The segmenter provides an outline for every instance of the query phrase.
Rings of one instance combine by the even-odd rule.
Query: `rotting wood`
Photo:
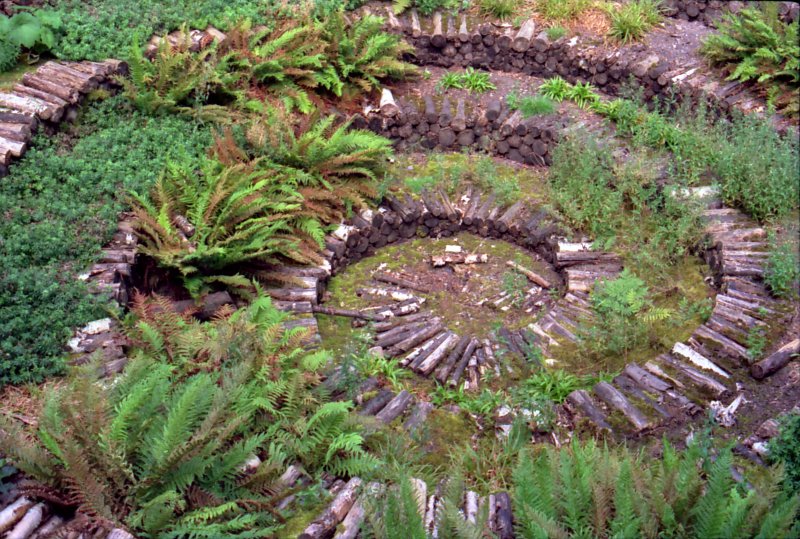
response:
[[[449,385],[454,387],[457,386],[463,374],[467,367],[468,363],[478,347],[479,343],[476,338],[472,338],[452,372],[448,381]]]
[[[617,388],[606,382],[600,382],[594,386],[593,391],[604,401],[610,406],[620,411],[630,422],[636,429],[640,431],[651,426],[651,421],[622,394]]]
[[[403,390],[396,396],[375,416],[377,420],[383,423],[388,424],[398,418],[406,409],[415,398],[408,391]]]
[[[781,347],[765,359],[752,365],[750,369],[751,375],[755,378],[759,380],[763,379],[773,374],[788,364],[792,359],[800,354],[800,339],[795,339]]]
[[[488,262],[488,255],[484,254],[451,253],[446,253],[442,255],[435,255],[431,257],[431,263],[433,267],[442,267],[449,264],[464,264],[468,265]]]
[[[599,428],[612,431],[610,424],[608,422],[604,412],[598,407],[594,403],[589,393],[584,390],[575,390],[567,396],[567,401],[578,409]]]
[[[380,321],[385,319],[385,316],[367,313],[356,310],[314,305],[312,309],[314,313],[336,316],[362,319],[372,321]]]
[[[354,504],[360,487],[362,482],[359,477],[353,477],[347,483],[338,493],[334,499],[320,516],[305,529],[303,533],[298,536],[298,539],[321,539],[328,536],[333,533],[339,523],[343,520]]]
[[[454,368],[457,362],[462,356],[464,352],[472,340],[470,336],[462,336],[451,351],[448,356],[438,367],[435,372],[434,377],[439,383],[444,383]]]
[[[509,260],[506,261],[506,265],[517,271],[526,277],[532,282],[546,289],[554,287],[550,281],[533,271],[528,269],[513,261]]]
[[[377,281],[395,285],[398,286],[423,293],[430,293],[431,290],[427,287],[421,284],[416,283],[407,279],[395,276],[388,273],[378,272],[371,277]]]

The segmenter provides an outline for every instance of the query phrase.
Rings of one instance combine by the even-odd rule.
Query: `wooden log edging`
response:
[[[715,72],[709,73],[702,60],[690,64],[674,62],[636,44],[608,49],[598,48],[591,38],[565,37],[551,41],[545,32],[530,32],[532,21],[525,21],[519,31],[499,27],[487,22],[471,28],[464,23],[458,33],[438,34],[432,24],[419,24],[416,10],[392,17],[398,24],[386,26],[388,31],[402,34],[415,49],[414,54],[407,59],[422,66],[431,65],[443,67],[470,67],[520,73],[546,78],[558,75],[573,83],[589,82],[606,94],[616,96],[632,77],[643,89],[646,102],[656,97],[667,103],[687,101],[694,107],[704,102],[722,114],[728,115],[735,111],[767,113],[766,101],[755,91],[752,83],[728,82]],[[778,129],[783,130],[797,123],[776,114],[773,119]],[[797,8],[786,11],[795,14]],[[378,14],[387,17],[382,9]],[[384,10],[391,11],[391,5]]]
[[[61,122],[74,120],[77,115],[77,109],[87,93],[99,88],[114,90],[118,87],[115,77],[125,72],[128,66],[120,60],[106,60],[102,62],[73,62],[47,61],[35,71],[24,75],[19,83],[9,91],[0,92],[0,160],[0,176],[6,175],[10,164],[24,155],[38,127],[50,131]]]

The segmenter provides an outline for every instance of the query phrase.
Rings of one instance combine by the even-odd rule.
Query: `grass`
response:
[[[578,18],[586,11],[592,7],[592,0],[536,0],[535,9],[547,19],[555,21],[570,21]]]
[[[609,6],[606,10],[610,19],[610,25],[609,36],[620,42],[625,43],[641,40],[652,28],[662,20],[660,0],[632,0],[619,6]]]
[[[454,89],[464,89],[472,93],[484,93],[490,90],[496,89],[496,87],[491,81],[489,73],[475,70],[470,66],[462,73],[448,72],[443,75],[438,84],[439,89],[443,90]]]
[[[540,95],[536,95],[519,97],[517,94],[512,92],[507,97],[507,103],[510,109],[515,110],[520,110],[525,118],[540,115],[545,115],[554,113],[556,109],[554,101],[547,97]]]
[[[555,41],[566,35],[567,31],[564,27],[557,25],[550,27],[546,29],[546,34],[549,40]]]
[[[514,0],[479,0],[479,5],[481,12],[487,15],[495,17],[502,20],[510,18],[515,12],[518,3]]]

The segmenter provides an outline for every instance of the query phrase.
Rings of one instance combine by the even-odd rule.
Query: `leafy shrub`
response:
[[[764,280],[772,293],[777,297],[788,298],[796,295],[798,283],[800,280],[800,260],[797,251],[790,241],[785,242],[781,244],[777,244],[773,241],[765,267]]]
[[[540,13],[547,19],[559,21],[568,21],[576,19],[584,12],[592,6],[591,0],[537,0],[535,8]]]
[[[531,538],[583,536],[600,537],[790,537],[800,501],[797,497],[778,493],[775,487],[780,478],[772,472],[761,489],[745,490],[733,481],[730,471],[732,457],[729,450],[722,451],[713,463],[703,459],[700,444],[694,444],[680,453],[665,441],[662,458],[645,461],[642,455],[623,449],[598,448],[594,441],[581,445],[574,439],[570,447],[559,450],[546,444],[542,450],[524,452],[513,474],[513,502],[519,537]],[[706,470],[699,468],[699,463],[705,463]]]
[[[80,372],[66,384],[48,394],[36,429],[29,429],[7,415],[0,416],[0,447],[20,468],[41,484],[30,488],[32,494],[59,500],[66,506],[76,508],[86,529],[107,529],[120,525],[144,536],[249,537],[274,533],[278,526],[274,508],[277,479],[288,464],[299,461],[308,472],[325,469],[335,474],[361,474],[378,464],[361,449],[362,436],[345,426],[352,404],[348,402],[320,403],[311,393],[320,378],[316,373],[329,357],[323,352],[305,354],[294,347],[304,330],[282,330],[283,316],[261,295],[248,308],[204,324],[173,313],[161,300],[137,300],[132,338],[136,341],[135,357],[111,388],[96,383],[89,371]],[[245,475],[241,466],[255,454],[261,461],[251,473]]]
[[[783,218],[800,206],[800,184],[797,180],[797,172],[800,168],[800,146],[793,136],[780,137],[767,121],[748,115],[739,117],[729,125],[719,124],[717,130],[721,144],[710,169],[721,182],[723,200],[727,203],[741,208],[748,214],[761,221],[772,218]]]
[[[517,3],[512,0],[480,0],[479,5],[480,8],[483,13],[497,18],[502,20],[511,17],[515,12]]]
[[[736,13],[726,14],[718,26],[719,32],[708,35],[701,48],[701,52],[713,62],[727,65],[731,70],[728,80],[755,80],[761,85],[778,84],[787,84],[791,87],[782,100],[782,106],[792,105],[790,112],[797,114],[798,108],[796,93],[800,83],[800,45],[798,34],[800,22],[796,20],[789,24],[781,22],[779,18],[768,16],[764,11],[757,9],[744,9]]]
[[[32,147],[0,183],[0,236],[3,240],[0,244],[0,385],[36,381],[63,369],[62,350],[75,327],[105,315],[104,306],[87,294],[86,286],[76,278],[94,259],[99,248],[108,240],[115,229],[119,212],[125,208],[121,196],[130,189],[147,190],[169,159],[189,162],[201,156],[212,140],[209,132],[191,119],[176,117],[152,118],[126,110],[124,100],[116,98],[89,107],[71,145],[60,147],[61,137],[36,137]]]
[[[610,7],[606,10],[610,18],[611,27],[608,33],[611,37],[623,43],[641,40],[651,28],[661,20],[660,5],[660,0],[633,0],[618,7]]]
[[[490,90],[496,89],[496,86],[491,82],[489,73],[474,70],[472,67],[467,67],[463,73],[448,72],[443,75],[438,84],[439,88],[444,89],[465,89],[472,93],[483,93]]]
[[[250,19],[256,24],[268,23],[278,15],[278,4],[269,0],[178,0],[174,2],[165,2],[161,0],[140,0],[133,2],[118,0],[54,0],[52,10],[58,13],[63,22],[62,35],[53,51],[58,57],[71,60],[101,60],[111,57],[116,57],[130,46],[136,36],[142,39],[147,39],[154,34],[162,35],[187,24],[191,28],[206,28],[210,23],[223,30],[229,29],[231,21]]]
[[[537,115],[541,115],[552,114],[556,108],[554,102],[549,98],[539,95],[519,97],[516,93],[510,93],[507,97],[507,103],[510,109],[515,110],[520,110],[525,118],[528,118]]]
[[[49,50],[55,46],[57,33],[61,26],[61,19],[57,14],[42,10],[35,10],[17,13],[10,17],[0,18],[0,73],[15,66],[22,47],[37,53]]]
[[[568,82],[559,76],[556,76],[547,80],[540,86],[538,90],[541,95],[557,102],[560,102],[569,97],[571,86]]]
[[[790,492],[800,492],[800,413],[794,412],[786,415],[780,420],[781,425],[779,435],[771,440],[769,444],[769,453],[772,460],[783,464],[786,475],[786,483]]]
[[[566,35],[567,31],[564,27],[556,25],[557,26],[551,26],[546,29],[546,33],[549,40],[554,41],[558,40]]]

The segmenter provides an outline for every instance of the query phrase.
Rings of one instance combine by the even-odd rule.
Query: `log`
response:
[[[31,536],[31,539],[49,539],[64,523],[64,519],[59,516],[54,515],[45,521],[40,528],[37,529],[35,534]],[[117,528],[110,532],[106,539],[135,539],[133,536]],[[113,533],[117,530],[121,531],[126,534],[125,536],[115,534]]]
[[[193,300],[184,300],[173,302],[172,305],[173,310],[178,313],[183,313],[191,309],[197,310],[196,316],[201,319],[210,319],[222,308],[227,305],[235,306],[235,303],[229,293],[224,291],[209,294],[199,299],[200,306]]]
[[[695,331],[692,337],[702,343],[705,343],[712,348],[731,358],[737,359],[741,362],[747,362],[749,358],[746,348],[729,338],[706,325],[701,325]]]
[[[421,31],[421,27],[419,17],[416,8],[412,8],[410,14],[411,27],[411,31],[412,37],[416,38],[420,36],[422,32]]]
[[[385,424],[389,424],[401,415],[412,402],[414,398],[412,394],[405,390],[403,390],[396,396],[375,416],[377,420]]]
[[[611,431],[611,427],[607,420],[604,412],[595,405],[590,395],[584,390],[575,390],[567,396],[567,400],[578,409],[599,428]]]
[[[27,73],[21,78],[24,85],[55,96],[67,103],[76,104],[80,97],[80,93],[75,89],[64,86],[44,78],[37,73]]]
[[[356,539],[359,535],[360,530],[365,517],[365,506],[369,500],[378,495],[382,489],[382,485],[376,482],[372,482],[367,485],[359,497],[358,497],[342,522],[337,528],[333,539]],[[391,8],[387,8],[387,11],[392,12]]]
[[[662,393],[670,389],[672,386],[658,377],[646,371],[634,363],[631,363],[625,366],[624,372],[626,375],[643,387],[649,390]]]
[[[510,495],[506,492],[499,492],[494,495],[495,505],[495,531],[499,539],[513,539],[515,536],[514,531],[513,518]]]
[[[455,346],[459,339],[457,335],[451,332],[447,338],[420,363],[416,370],[420,373],[426,376],[430,375],[439,363],[451,349]]]
[[[796,339],[779,348],[778,350],[771,354],[765,359],[752,365],[750,369],[751,375],[758,380],[763,379],[773,374],[788,364],[792,359],[800,354],[800,339]]]
[[[473,223],[479,228],[484,226],[491,212],[496,209],[495,206],[495,196],[492,192],[482,203],[480,207],[477,209],[473,218]]]
[[[347,483],[338,493],[334,499],[320,516],[306,528],[304,532],[298,536],[298,539],[321,539],[328,536],[333,533],[337,526],[345,517],[352,507],[355,501],[362,482],[360,478],[356,477],[350,479]]]
[[[318,299],[316,289],[298,288],[273,288],[271,289],[264,289],[265,292],[274,299],[282,301],[297,302],[309,302],[316,306]]]
[[[448,264],[471,264],[484,263],[488,262],[488,255],[484,254],[451,253],[446,253],[443,255],[435,255],[431,257],[431,263],[433,267],[442,267]]]
[[[31,535],[41,523],[45,515],[46,508],[43,503],[38,503],[27,511],[25,515],[5,537],[5,539],[28,539]]]
[[[470,41],[470,36],[468,32],[467,23],[467,18],[466,14],[462,14],[460,19],[460,23],[459,27],[458,36],[459,41],[463,43]]]
[[[0,534],[6,532],[22,519],[30,507],[34,505],[33,501],[24,496],[23,496],[4,508],[0,513]]]
[[[534,19],[528,19],[521,27],[517,33],[513,41],[512,48],[518,52],[526,52],[530,47],[535,30],[536,25]]]
[[[383,88],[382,91],[380,101],[380,111],[382,115],[389,117],[396,117],[400,111],[391,91],[387,88]]]
[[[433,409],[433,403],[423,401],[417,403],[410,413],[403,425],[403,429],[411,434],[418,429],[425,421],[428,415]]]
[[[671,418],[672,414],[658,403],[647,395],[634,380],[624,374],[620,374],[613,379],[615,385],[626,393],[630,394],[644,402],[665,418]]]
[[[417,313],[405,316],[401,319],[388,320],[383,322],[374,323],[373,328],[376,332],[380,333],[392,330],[400,326],[404,326],[410,323],[426,320],[432,316],[430,312],[425,312],[421,313]]]
[[[496,42],[499,49],[503,51],[508,49],[511,47],[515,33],[513,27],[509,27],[502,31],[501,35],[497,37]]]
[[[500,100],[496,98],[492,98],[487,101],[485,116],[489,122],[493,122],[499,118],[502,110],[502,104]]]
[[[458,223],[460,218],[460,214],[458,208],[452,204],[446,192],[444,192],[440,187],[437,191],[443,211],[443,218],[445,218],[449,221],[453,223]]]
[[[516,128],[520,123],[523,119],[522,112],[518,110],[516,110],[501,124],[499,132],[502,137],[510,137],[514,133]]]
[[[430,191],[424,190],[421,194],[424,203],[429,213],[435,217],[439,218],[442,217],[444,212],[442,207],[436,199],[432,195]]]
[[[415,207],[402,203],[398,199],[391,195],[386,195],[384,199],[392,210],[399,216],[404,223],[412,223],[416,221],[418,217]]]
[[[442,14],[440,11],[436,11],[433,15],[432,19],[433,23],[433,30],[430,41],[431,45],[436,48],[440,49],[444,48],[447,43],[447,41],[442,29]]]
[[[556,265],[561,268],[590,263],[593,264],[620,264],[621,260],[617,254],[597,251],[580,251],[576,252],[560,250],[556,252]]]
[[[436,322],[440,319],[436,319],[432,321],[425,320],[418,322],[414,322],[403,326],[399,326],[381,334],[376,339],[376,345],[385,349],[396,344],[409,337],[412,333],[424,328]]]
[[[594,386],[593,390],[598,396],[610,406],[621,412],[630,422],[636,429],[640,431],[651,426],[651,421],[620,392],[613,386],[606,382],[600,382]]]
[[[452,121],[452,107],[450,102],[449,97],[445,96],[442,101],[441,108],[438,119],[438,123],[441,128],[445,128],[450,126]]]
[[[479,343],[476,338],[472,338],[469,343],[460,359],[453,370],[449,380],[449,385],[454,387],[458,385],[459,381],[467,367],[468,363],[478,347]]]
[[[443,327],[440,321],[434,323],[414,332],[404,340],[388,349],[386,353],[387,357],[393,357],[409,351],[414,347],[426,341],[434,336],[441,331]]]
[[[385,317],[383,318],[401,317],[418,312],[424,299],[415,298],[412,300],[408,300],[388,307],[384,306],[377,314]]]
[[[52,120],[56,121],[63,116],[63,112],[69,104],[68,102],[55,95],[39,90],[35,88],[19,84],[15,84],[13,90],[15,94],[27,97],[38,99],[48,103],[56,108],[57,114]]]
[[[672,353],[687,359],[692,363],[699,367],[716,373],[726,378],[730,378],[731,375],[700,353],[684,343],[676,342],[672,349]]]
[[[400,290],[395,290],[371,287],[365,287],[356,289],[356,295],[360,297],[364,295],[388,298],[398,302],[404,302],[416,298],[414,295]]]
[[[359,415],[368,416],[377,414],[381,410],[394,398],[395,394],[390,390],[386,389],[381,389],[377,395],[365,403],[362,408],[358,413]]]
[[[11,156],[17,157],[21,157],[25,152],[27,148],[27,143],[9,139],[4,137],[0,137],[0,152],[5,153]]]
[[[450,123],[450,125],[455,132],[460,132],[466,129],[466,121],[465,102],[464,98],[459,98],[457,102],[455,115]]]
[[[468,226],[472,225],[475,221],[475,217],[478,210],[480,206],[480,196],[478,193],[474,193],[470,198],[466,209],[465,209],[462,221],[464,225]]]
[[[685,376],[698,386],[709,392],[713,395],[718,398],[725,394],[728,390],[726,386],[715,379],[697,370],[667,354],[662,354],[657,358],[660,362],[673,368]]]
[[[506,265],[517,271],[526,277],[532,282],[542,287],[543,288],[548,289],[553,287],[552,283],[548,280],[540,275],[532,271],[527,269],[513,261],[510,260],[506,262]]]
[[[467,521],[475,525],[477,521],[478,507],[478,494],[473,491],[467,491],[465,495],[464,512],[465,517]]]
[[[427,287],[416,283],[410,280],[392,275],[388,273],[380,272],[373,274],[372,278],[378,281],[398,286],[423,293],[429,293],[432,291]]]
[[[361,311],[348,309],[343,309],[339,308],[314,305],[312,308],[312,312],[327,315],[354,318],[371,321],[378,321],[383,320],[387,317],[379,314],[366,313]]]
[[[462,336],[451,351],[445,361],[440,364],[436,370],[434,377],[438,382],[443,384],[453,370],[458,360],[462,357],[465,350],[472,340],[470,336]]]
[[[404,358],[401,362],[402,365],[406,365],[413,370],[416,371],[420,364],[435,350],[444,342],[449,338],[452,332],[445,330],[439,333],[434,337],[415,349]]]

